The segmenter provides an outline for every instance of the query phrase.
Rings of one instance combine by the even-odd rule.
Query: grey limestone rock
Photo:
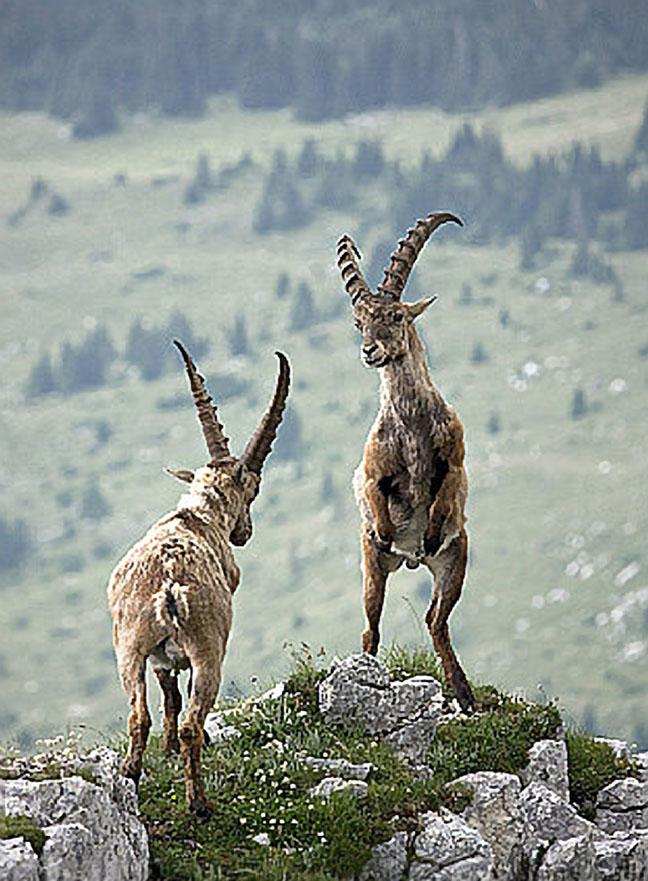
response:
[[[352,779],[365,781],[375,772],[376,768],[374,764],[370,762],[355,764],[340,758],[320,758],[308,756],[304,758],[304,764],[316,771],[322,771],[331,775],[343,778],[348,780]]]
[[[648,781],[648,751],[640,752],[634,755],[633,759],[637,766],[640,780],[644,781]]]
[[[368,790],[368,784],[364,781],[353,779],[346,780],[340,777],[334,777],[326,777],[310,790],[311,795],[318,797],[327,799],[335,793],[348,793],[358,798],[366,798]]]
[[[366,654],[357,654],[334,662],[328,675],[319,685],[319,707],[326,721],[344,725],[360,724],[370,733],[383,735],[399,754],[415,761],[424,758],[444,709],[440,683],[432,677],[426,676],[413,677],[401,682],[391,683],[387,668],[375,658]]]
[[[204,728],[209,738],[210,745],[218,745],[228,740],[240,737],[241,733],[238,728],[228,722],[226,714],[220,711],[216,711],[208,714],[205,720]]]
[[[483,771],[462,776],[453,782],[469,789],[473,794],[471,803],[462,813],[463,819],[473,828],[477,830],[490,846],[493,854],[497,877],[503,879],[511,878],[510,867],[515,864],[520,850],[523,833],[522,811],[520,805],[521,782],[517,776],[505,773]]]
[[[594,740],[599,743],[607,744],[613,751],[617,758],[622,758],[628,760],[632,759],[632,754],[627,742],[624,740],[612,738],[600,737],[595,737]]]
[[[522,776],[526,783],[542,783],[557,794],[562,799],[569,800],[569,785],[567,748],[564,740],[549,739],[536,742],[529,751],[529,763]]]
[[[371,859],[364,868],[360,877],[361,881],[402,881],[408,865],[408,835],[404,832],[399,832],[387,841],[378,845],[373,850]]]
[[[648,829],[648,782],[642,782],[632,778],[627,778],[614,781],[600,791],[597,799],[596,822],[599,828],[609,833],[620,831],[628,831],[636,829]]]
[[[36,782],[21,778],[0,781],[0,802],[6,815],[26,815],[44,830],[47,838],[39,863],[41,876],[45,881],[144,881],[148,876],[148,841],[145,829],[137,814],[137,806],[133,783],[121,775],[119,757],[107,750],[93,752],[79,762],[87,768],[93,768],[96,784],[75,776]]]
[[[599,832],[593,824],[579,816],[575,808],[542,783],[531,783],[520,794],[520,805],[527,838],[539,842],[561,840],[585,834]]]
[[[39,881],[39,862],[36,854],[30,844],[21,838],[0,839],[0,878],[4,881]]]
[[[555,842],[546,852],[537,873],[537,881],[648,881],[648,838],[643,835],[630,835],[626,833],[616,833],[611,836],[596,837],[589,833],[560,841]]]
[[[423,830],[415,838],[413,855],[408,876],[409,881],[490,881],[494,876],[494,863],[492,850],[477,830],[471,827],[462,819],[443,809],[440,813],[430,812],[422,816]]]

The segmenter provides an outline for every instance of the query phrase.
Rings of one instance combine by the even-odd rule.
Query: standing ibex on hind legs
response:
[[[366,627],[362,637],[362,650],[375,655],[379,644],[379,626],[388,576],[404,563],[412,569],[423,563],[431,571],[435,583],[426,622],[449,684],[464,711],[474,707],[474,697],[449,639],[448,618],[461,594],[467,561],[467,541],[464,512],[467,490],[462,423],[453,408],[448,405],[430,378],[422,344],[413,323],[435,300],[436,296],[410,304],[401,302],[403,290],[418,255],[432,233],[448,220],[463,226],[459,217],[439,211],[418,222],[398,244],[375,294],[369,289],[359,265],[359,252],[350,237],[344,235],[337,244],[338,265],[354,310],[355,323],[362,336],[362,360],[366,366],[381,369],[380,410],[367,438],[362,461],[354,476],[355,493],[362,520],[361,529]]]
[[[119,563],[112,574],[108,588],[109,602],[114,625],[114,643],[121,682],[130,699],[129,748],[124,765],[125,774],[138,782],[151,722],[146,699],[146,662],[149,658],[164,696],[164,749],[169,753],[179,750],[183,759],[188,807],[202,817],[210,814],[201,768],[204,720],[219,690],[222,664],[232,620],[232,597],[241,576],[230,545],[243,546],[253,535],[250,508],[259,491],[262,470],[282,418],[289,389],[290,371],[286,356],[277,352],[280,364],[276,388],[270,405],[239,459],[233,457],[204,382],[186,349],[175,341],[183,359],[211,461],[195,472],[168,469],[170,474],[191,485],[174,510],[162,517]],[[177,720],[183,704],[176,677],[183,668],[190,671],[188,712],[179,730]]]

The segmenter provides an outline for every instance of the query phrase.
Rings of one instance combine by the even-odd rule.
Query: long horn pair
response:
[[[448,212],[435,212],[416,222],[415,226],[407,231],[406,236],[398,242],[396,249],[392,252],[389,265],[384,271],[383,281],[378,285],[376,295],[389,300],[397,301],[401,299],[405,286],[418,256],[428,239],[439,226],[450,221],[463,226],[461,219]],[[360,254],[352,239],[345,235],[340,238],[337,245],[338,266],[341,272],[345,288],[349,294],[353,305],[363,296],[372,293],[362,274],[358,260]]]
[[[260,475],[264,463],[270,451],[283,416],[290,383],[290,368],[288,360],[283,353],[277,352],[280,364],[279,373],[274,394],[267,410],[247,445],[241,459],[248,469]],[[229,439],[225,436],[223,427],[218,420],[217,409],[207,391],[204,379],[199,373],[193,360],[182,344],[177,340],[173,341],[180,352],[186,368],[195,405],[212,464],[231,456],[229,449]]]

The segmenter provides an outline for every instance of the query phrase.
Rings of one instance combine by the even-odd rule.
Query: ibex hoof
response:
[[[129,763],[125,761],[122,767],[122,771],[123,775],[134,782],[136,790],[140,789],[139,788],[139,784],[141,775],[141,770],[134,769]]]
[[[463,712],[469,714],[475,710],[476,706],[476,702],[474,696],[470,687],[465,679],[458,682],[457,681],[453,682],[453,686],[457,700]]]
[[[189,808],[190,812],[200,819],[207,820],[211,817],[214,809],[212,803],[205,799],[195,799],[189,803]]]

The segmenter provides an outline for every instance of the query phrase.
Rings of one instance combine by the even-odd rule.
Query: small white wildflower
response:
[[[243,817],[239,817],[239,822],[241,825],[245,825],[247,822],[247,818]]]
[[[254,836],[253,835],[252,841],[262,846],[266,846],[270,845],[270,839],[269,834],[265,832],[261,832]]]

